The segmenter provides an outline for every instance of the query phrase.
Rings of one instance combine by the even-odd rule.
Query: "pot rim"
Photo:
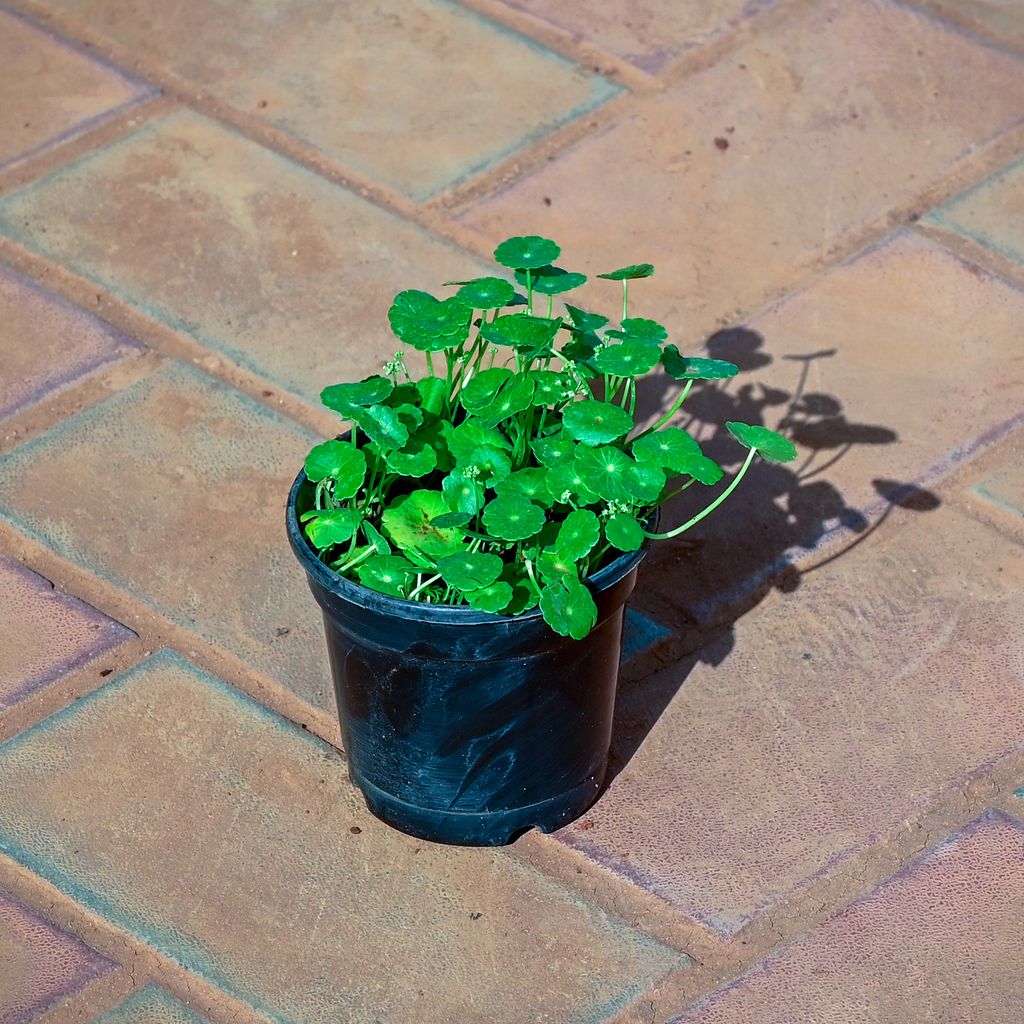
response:
[[[301,529],[295,505],[299,491],[307,479],[304,469],[300,469],[290,489],[286,509],[286,524],[289,540],[294,553],[308,575],[327,591],[360,606],[403,619],[427,622],[472,625],[510,623],[523,623],[543,618],[539,608],[513,616],[479,611],[466,606],[437,605],[393,597],[374,590],[341,576],[318,558]],[[624,553],[584,581],[599,592],[609,589],[635,569],[646,555],[649,544],[647,540],[638,551]]]

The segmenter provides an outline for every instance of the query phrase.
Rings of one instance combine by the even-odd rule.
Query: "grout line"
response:
[[[913,8],[963,35],[973,38],[977,42],[994,47],[1011,56],[1024,57],[1024,38],[1020,41],[1013,38],[1011,33],[1003,33],[997,28],[944,0],[891,0],[901,6]]]
[[[1024,265],[994,249],[952,228],[933,223],[919,222],[914,225],[915,232],[963,261],[986,271],[1013,288],[1018,289],[1024,288]]]
[[[118,1005],[137,988],[130,971],[122,965],[113,971],[91,982],[82,989],[40,1016],[33,1018],[32,1024],[87,1024]]]

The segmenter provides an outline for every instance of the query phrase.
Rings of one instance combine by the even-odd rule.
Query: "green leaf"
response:
[[[768,461],[784,463],[794,460],[797,455],[796,448],[790,440],[782,435],[765,427],[735,422],[727,422],[726,426],[730,433],[743,445],[754,450]]]
[[[575,466],[586,487],[599,496],[607,500],[631,503],[634,498],[631,486],[631,468],[637,465],[624,453],[615,447],[578,448],[575,458]]]
[[[566,496],[575,496],[579,504],[593,504],[598,500],[598,496],[586,483],[574,459],[560,462],[549,469],[546,481],[546,486],[554,501],[561,502],[568,500]]]
[[[608,324],[608,318],[600,314],[590,313],[566,303],[565,307],[572,321],[573,328],[581,332],[587,334],[597,331]]]
[[[659,362],[661,351],[658,345],[636,340],[626,340],[619,344],[606,347],[598,351],[593,361],[594,366],[603,373],[623,377],[634,377],[648,372]]]
[[[573,440],[561,434],[557,434],[550,437],[536,439],[531,446],[537,461],[546,466],[551,467],[564,463],[571,463],[575,453],[577,445]]]
[[[720,465],[703,455],[696,457],[678,471],[691,476],[699,482],[707,486],[712,486],[720,481],[724,474]]]
[[[642,463],[632,462],[627,471],[627,484],[631,497],[631,504],[656,503],[665,485],[665,474],[662,469],[651,463]]]
[[[546,266],[537,269],[531,273],[533,288],[535,292],[546,295],[554,295],[561,294],[580,286],[586,282],[587,278],[585,274],[569,272],[555,266]],[[524,287],[528,287],[526,270],[517,270],[514,276],[517,282]]]
[[[473,453],[478,448],[483,446],[511,451],[512,444],[503,433],[472,418],[468,418],[448,433],[447,440],[449,450],[458,464],[463,466],[467,464]]]
[[[455,296],[442,301],[425,292],[417,290],[406,290],[397,295],[388,313],[388,317],[393,331],[403,342],[419,350],[432,352],[456,347],[468,338],[472,309]]]
[[[575,393],[575,389],[570,379],[566,374],[551,370],[541,370],[530,370],[527,375],[534,383],[533,405],[538,406],[557,405],[572,397]]]
[[[517,376],[508,386],[504,387],[492,401],[477,411],[478,418],[487,425],[492,426],[523,411],[531,406],[534,392],[534,381],[526,376]]]
[[[534,587],[529,581],[525,570],[525,566],[521,563],[516,564],[506,563],[503,568],[500,580],[511,588],[512,594],[511,599],[504,609],[505,614],[513,615],[518,614],[536,607],[538,600],[538,596]]]
[[[506,609],[514,595],[513,587],[506,582],[500,581],[479,589],[464,592],[463,596],[469,606],[479,611],[499,613]]]
[[[321,402],[328,408],[347,417],[353,408],[374,405],[383,402],[391,395],[394,386],[388,378],[376,375],[358,382],[337,384],[324,388],[320,395]]]
[[[497,497],[486,505],[483,512],[483,523],[491,536],[508,541],[519,541],[533,536],[542,528],[545,522],[544,511],[521,494],[511,494]]]
[[[546,551],[537,558],[537,569],[542,580],[547,583],[563,580],[567,578],[578,579],[578,568],[574,560],[557,551]]]
[[[538,269],[554,262],[560,254],[560,247],[554,242],[538,235],[512,237],[502,242],[494,251],[494,258],[500,265],[513,269]]]
[[[550,350],[551,343],[562,323],[560,318],[537,317],[526,313],[516,313],[500,316],[481,327],[481,335],[490,343],[513,346],[518,349],[528,350],[531,354],[538,355]]]
[[[499,556],[490,553],[462,551],[437,559],[437,570],[446,584],[462,591],[475,590],[489,586],[498,579],[504,564]]]
[[[409,430],[397,410],[385,405],[378,405],[356,411],[350,418],[374,441],[386,449],[398,449],[403,447],[409,442]]]
[[[436,377],[425,377],[415,381],[415,387],[420,396],[420,400],[423,410],[434,415],[439,415],[443,407],[445,398],[447,394],[447,383],[444,379]]]
[[[643,545],[645,539],[642,528],[635,518],[624,513],[617,513],[609,518],[605,525],[606,538],[611,545],[621,551],[626,552],[637,550]]]
[[[650,264],[645,263],[643,264],[630,265],[611,272],[597,275],[598,278],[613,280],[630,280],[649,277],[654,273],[654,266]]]
[[[476,468],[480,480],[486,487],[494,487],[496,483],[508,477],[512,470],[512,460],[507,453],[499,449],[488,446],[482,446],[474,450],[467,461],[466,469]]]
[[[677,380],[698,379],[706,380],[731,378],[738,373],[738,367],[733,363],[721,360],[682,356],[675,345],[669,345],[664,348],[661,357],[662,364],[667,375]]]
[[[324,509],[305,527],[306,535],[315,547],[322,550],[349,540],[353,535],[362,520],[362,513],[356,509]]]
[[[511,370],[501,367],[493,367],[479,372],[469,380],[460,392],[459,397],[460,404],[469,412],[473,412],[487,406],[498,394],[500,390],[514,379],[515,375]]]
[[[540,605],[545,622],[559,635],[567,635],[577,640],[582,640],[591,630],[597,621],[597,610],[592,597],[586,587],[578,581],[570,578],[546,585],[541,592]]]
[[[442,479],[442,493],[449,507],[453,512],[464,513],[474,515],[484,506],[484,487],[476,478],[467,477],[461,470],[454,470]]]
[[[600,527],[598,518],[591,510],[579,509],[571,512],[561,524],[554,547],[560,556],[574,562],[580,560],[590,552],[600,537]]]
[[[390,555],[392,549],[386,540],[369,521],[364,521],[362,525],[362,529],[367,539],[369,546],[372,546],[379,555]]]
[[[396,546],[406,551],[413,550],[435,558],[450,553],[460,545],[463,536],[459,530],[434,526],[431,520],[450,511],[442,493],[434,490],[421,489],[396,499],[382,514],[382,525],[384,532]]]
[[[330,440],[314,447],[307,455],[305,461],[305,470],[307,477],[315,483],[328,478],[334,480],[334,495],[337,500],[343,500],[356,494],[364,481],[366,473],[366,457],[364,452],[348,443],[336,440]]]
[[[385,459],[388,468],[398,475],[415,478],[419,478],[427,475],[434,470],[437,464],[437,455],[434,449],[421,443],[416,447],[401,451],[391,451],[386,454]]]
[[[460,528],[469,524],[473,520],[473,515],[469,513],[459,512],[449,512],[433,518],[430,525],[443,528]]]
[[[648,462],[680,472],[688,472],[687,466],[696,458],[702,455],[700,447],[696,440],[680,427],[667,427],[635,439],[632,444],[631,450],[634,457],[641,462]]]
[[[416,567],[403,557],[391,555],[374,555],[354,569],[361,583],[368,588],[396,597],[405,597],[403,589],[417,572]]]
[[[570,404],[563,412],[563,429],[568,435],[584,444],[593,446],[608,443],[626,434],[633,425],[632,418],[621,408],[612,404],[590,399]]]
[[[606,335],[613,337],[659,344],[668,337],[667,329],[658,322],[643,318],[628,318],[621,321],[621,330],[609,330]]]
[[[484,277],[464,282],[448,282],[463,285],[455,295],[467,305],[478,310],[488,310],[502,307],[509,304],[515,298],[515,290],[512,284],[502,278],[492,277]]]
[[[546,470],[534,467],[517,470],[503,480],[497,482],[494,486],[497,496],[503,496],[509,494],[519,494],[544,506],[549,505],[551,500],[546,484],[548,474]]]

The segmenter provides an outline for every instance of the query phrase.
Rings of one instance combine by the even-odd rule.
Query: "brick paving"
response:
[[[600,1024],[971,1021],[1016,1024],[1024,1015],[1020,954],[1024,844],[1024,16],[997,0],[722,0],[562,3],[539,0],[338,4],[5,0],[0,10],[0,796],[0,1024],[221,1024],[425,1021]],[[636,312],[667,321],[684,347],[737,361],[748,375],[733,386],[694,389],[690,426],[715,453],[727,418],[785,427],[801,449],[794,467],[757,467],[747,493],[685,543],[663,543],[648,556],[630,612],[609,787],[584,818],[553,836],[530,834],[503,851],[439,848],[393,832],[368,815],[344,772],[318,615],[282,534],[284,491],[311,439],[332,429],[315,398],[322,384],[372,373],[396,347],[384,315],[394,291],[477,273],[503,235],[537,232],[559,239],[567,266],[590,272],[650,259],[658,273],[635,290]],[[664,396],[648,388],[641,408],[653,414]],[[611,302],[595,280],[581,301]]]

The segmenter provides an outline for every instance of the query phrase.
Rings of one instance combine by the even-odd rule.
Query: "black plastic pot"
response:
[[[320,561],[302,533],[297,517],[312,505],[313,487],[301,471],[291,490],[287,508],[287,533],[323,614],[343,739],[353,783],[360,788],[372,813],[398,829],[429,840],[460,845],[502,845],[534,826],[547,833],[568,823],[589,807],[599,791],[606,771],[619,662],[625,602],[633,589],[643,550],[624,555],[588,579],[598,610],[598,624],[582,642],[557,635],[536,611],[513,617],[392,598],[338,576]]]

